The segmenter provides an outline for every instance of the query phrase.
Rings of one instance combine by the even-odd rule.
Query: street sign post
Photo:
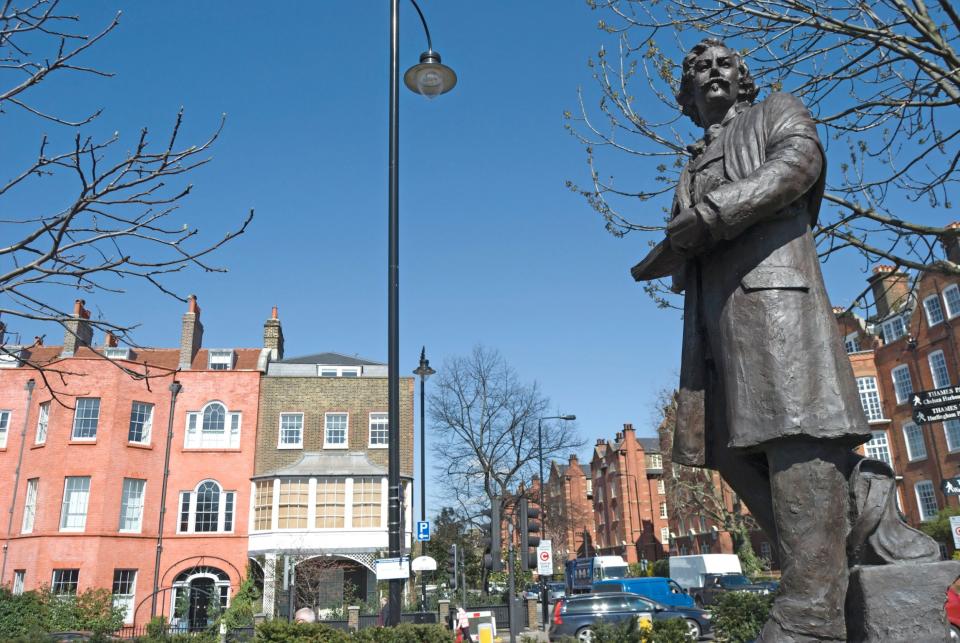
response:
[[[377,559],[374,561],[375,565],[376,580],[408,579],[410,575],[409,564],[411,560],[407,557],[401,557],[397,558],[391,558]]]
[[[423,542],[430,540],[430,521],[417,521],[416,537],[417,541]]]
[[[955,547],[955,549],[960,549],[960,516],[950,516],[950,525]]]
[[[549,576],[553,574],[552,540],[541,540],[537,548],[537,571],[540,576]]]
[[[911,402],[913,409],[913,419],[916,424],[925,424],[939,422],[960,418],[960,386],[956,386],[913,393],[911,397]]]

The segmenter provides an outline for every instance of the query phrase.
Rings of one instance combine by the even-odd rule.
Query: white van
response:
[[[703,555],[673,556],[669,557],[669,567],[670,577],[686,590],[703,588],[706,574],[742,574],[742,570],[738,556],[734,554],[705,554]]]

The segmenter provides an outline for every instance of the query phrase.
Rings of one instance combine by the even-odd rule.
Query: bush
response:
[[[654,562],[652,566],[653,574],[654,576],[663,577],[670,577],[669,568],[669,559],[661,559]]]
[[[653,626],[653,634],[652,643],[688,643],[693,640],[689,635],[686,620],[679,618],[666,619],[668,620],[654,621]]]
[[[278,619],[257,624],[254,641],[268,643],[285,643],[289,642],[306,643],[451,643],[454,639],[453,633],[439,625],[424,625],[402,624],[393,628],[367,628],[355,633],[342,632],[320,623],[289,623]]]
[[[117,631],[123,625],[123,613],[121,609],[114,607],[111,594],[104,589],[91,589],[69,597],[62,597],[51,594],[48,588],[14,595],[6,588],[0,588],[0,632],[11,640],[17,637],[36,637],[38,633],[77,630],[91,631],[97,635]]]
[[[736,643],[753,641],[758,635],[768,617],[773,599],[771,595],[762,595],[745,592],[729,592],[720,594],[712,607],[712,616],[713,626],[719,639]]]

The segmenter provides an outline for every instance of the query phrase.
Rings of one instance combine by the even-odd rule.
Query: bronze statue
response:
[[[871,438],[849,361],[843,347],[824,285],[812,232],[824,191],[826,161],[813,119],[799,99],[787,93],[774,93],[754,104],[758,91],[741,56],[718,40],[708,39],[697,44],[684,59],[678,101],[684,114],[704,129],[704,138],[689,149],[692,156],[680,176],[665,239],[631,272],[638,281],[672,276],[675,290],[685,292],[683,344],[673,461],[683,465],[716,468],[746,504],[779,550],[782,572],[781,588],[758,641],[847,641],[845,614],[849,564],[938,560],[935,543],[900,522],[893,505],[893,473],[881,463],[861,460],[851,449]],[[873,484],[873,494],[867,501],[864,488]],[[887,546],[878,544],[879,533],[885,533]]]

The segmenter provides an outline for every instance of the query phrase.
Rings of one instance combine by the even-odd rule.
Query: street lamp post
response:
[[[389,500],[388,515],[388,545],[390,558],[399,558],[402,554],[402,492],[400,479],[399,343],[399,108],[399,0],[390,0],[390,37],[388,135],[389,147],[388,170],[388,215],[389,227],[388,254],[388,420],[389,428],[388,473]],[[439,54],[433,50],[428,27],[421,11],[415,0],[410,0],[422,21],[429,50],[420,56],[420,63],[407,71],[404,76],[404,82],[411,90],[431,98],[447,92],[456,84],[456,74],[441,63]],[[389,580],[390,585],[387,624],[394,626],[399,624],[402,601],[403,583],[401,579]]]
[[[542,533],[546,538],[546,511],[544,503],[544,490],[545,484],[543,466],[542,422],[542,420],[557,419],[567,421],[577,420],[575,414],[542,417],[538,419],[538,441],[539,479],[539,502],[541,514]],[[543,576],[544,575],[540,575],[541,593],[542,615],[543,627],[546,631],[549,615],[548,596],[547,585]]]
[[[421,521],[426,521],[425,488],[425,383],[428,378],[437,372],[429,366],[429,361],[425,356],[425,347],[422,347],[419,366],[412,372],[420,378],[420,427],[421,431],[420,448],[420,477]],[[421,611],[425,611],[426,603],[426,580],[425,571],[421,575]]]

